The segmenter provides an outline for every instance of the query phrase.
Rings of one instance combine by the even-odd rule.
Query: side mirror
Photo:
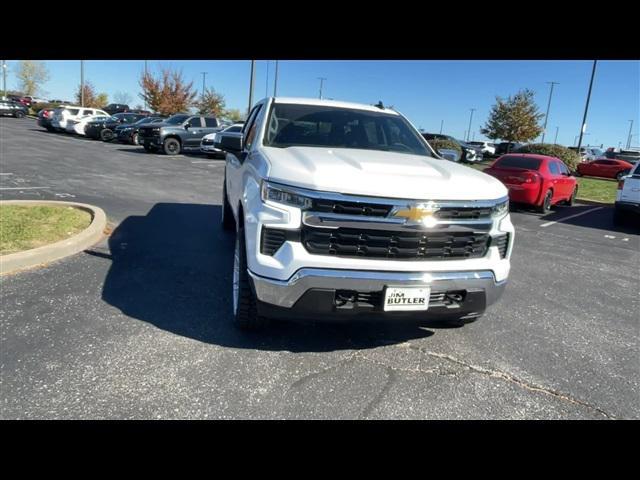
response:
[[[226,134],[218,134],[216,139],[214,141],[214,147],[224,151],[231,152],[240,152],[242,149],[242,135],[232,134],[234,135]]]

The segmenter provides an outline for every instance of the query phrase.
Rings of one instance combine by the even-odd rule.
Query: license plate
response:
[[[430,293],[430,287],[426,286],[424,287],[386,287],[385,291],[383,307],[384,311],[423,311],[428,309]]]

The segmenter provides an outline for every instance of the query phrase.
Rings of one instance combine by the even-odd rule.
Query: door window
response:
[[[247,126],[245,135],[244,146],[246,150],[250,150],[255,138],[257,127],[256,119],[261,108],[263,104],[258,104],[251,113]]]
[[[558,164],[555,162],[550,162],[549,165],[549,169],[552,175],[560,175],[560,170],[559,172]]]
[[[199,117],[192,117],[189,121],[191,127],[194,128],[199,128],[202,126],[201,123],[201,118]]]

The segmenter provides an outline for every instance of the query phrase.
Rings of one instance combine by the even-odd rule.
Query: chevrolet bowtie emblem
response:
[[[408,221],[421,223],[428,227],[434,226],[437,222],[435,215],[438,209],[431,201],[430,203],[411,206],[404,208],[399,208],[391,215],[394,217],[406,218]]]

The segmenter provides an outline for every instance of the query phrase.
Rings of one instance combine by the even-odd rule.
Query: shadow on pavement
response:
[[[129,216],[113,232],[109,240],[110,255],[88,251],[89,254],[111,258],[112,262],[103,287],[102,299],[130,317],[150,323],[164,330],[200,341],[235,348],[298,351],[326,351],[369,348],[432,336],[433,332],[416,323],[372,323],[322,324],[273,322],[267,330],[248,334],[238,330],[232,325],[230,296],[231,292],[233,237],[220,229],[221,206],[193,204],[158,203],[144,216]]]

